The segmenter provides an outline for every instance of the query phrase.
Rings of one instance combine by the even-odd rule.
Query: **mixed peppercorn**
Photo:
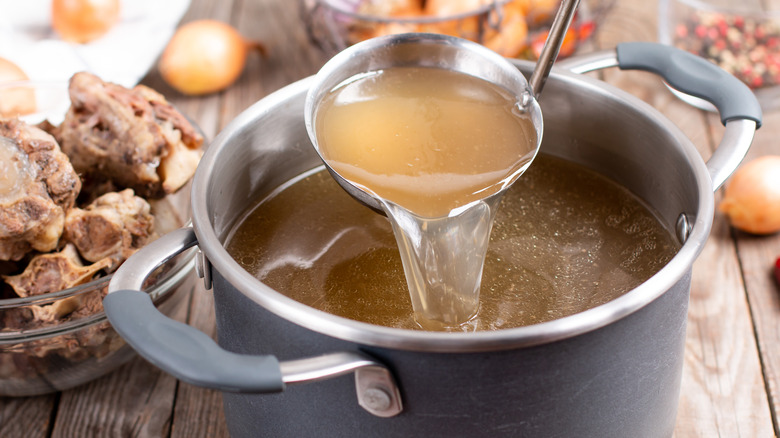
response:
[[[780,25],[766,18],[756,18],[705,11],[693,11],[686,19],[675,26],[673,38],[674,46],[711,60],[722,68],[735,76],[754,89],[780,84]],[[775,261],[772,274],[780,287],[780,256]]]
[[[685,20],[675,27],[674,44],[680,48],[709,59],[753,88],[759,88],[780,83],[780,27],[770,20],[756,19],[744,16],[702,11],[695,11]]]

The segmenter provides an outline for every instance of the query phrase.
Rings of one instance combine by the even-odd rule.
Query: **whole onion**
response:
[[[0,117],[10,117],[32,113],[36,110],[35,94],[31,88],[23,87],[15,87],[5,86],[4,84],[28,80],[28,77],[22,69],[12,62],[0,57]]]
[[[780,231],[780,156],[772,155],[766,155],[744,164],[733,174],[726,187],[724,198],[719,205],[719,210],[727,215],[733,226],[744,231],[755,234],[770,234]]]
[[[64,40],[79,43],[87,43],[103,35],[119,21],[120,4],[119,0],[52,0],[51,6],[52,18],[52,26]]]
[[[253,49],[264,53],[264,47],[258,43],[245,40],[238,31],[229,25],[215,20],[197,20],[184,25],[178,29],[168,44],[161,57],[158,66],[161,75],[166,82],[178,91],[188,95],[202,95],[222,90],[237,80],[244,68],[247,56]]]

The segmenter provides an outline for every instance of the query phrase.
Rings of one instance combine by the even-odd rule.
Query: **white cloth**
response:
[[[103,36],[86,44],[69,43],[61,40],[51,26],[51,0],[0,0],[0,57],[5,58],[16,64],[34,81],[66,81],[77,71],[89,71],[102,79],[128,87],[136,85],[153,65],[171,37],[183,15],[189,6],[189,0],[125,0],[121,2],[120,21]]]

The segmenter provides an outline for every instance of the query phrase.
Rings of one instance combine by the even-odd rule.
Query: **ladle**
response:
[[[423,328],[431,330],[474,330],[467,323],[478,311],[482,269],[493,220],[500,199],[507,189],[529,166],[539,149],[542,135],[542,116],[536,97],[540,93],[573,15],[578,0],[564,0],[555,18],[549,37],[533,75],[531,87],[519,70],[498,54],[474,42],[450,36],[434,34],[406,34],[385,36],[361,42],[336,55],[318,73],[306,98],[304,116],[309,137],[332,176],[351,195],[367,206],[390,217],[399,246],[416,320]],[[475,199],[438,217],[423,217],[391,201],[380,198],[368,189],[353,183],[333,168],[321,146],[318,134],[317,114],[321,103],[335,90],[392,67],[428,67],[464,73],[501,87],[514,96],[514,112],[532,123],[532,132],[526,134],[530,144],[521,146],[521,140],[513,140],[512,144],[517,144],[517,158],[509,158],[514,164],[489,187],[478,188],[481,199]],[[438,190],[439,181],[433,182],[416,177],[415,184],[425,191]],[[475,157],[463,160],[480,160]]]

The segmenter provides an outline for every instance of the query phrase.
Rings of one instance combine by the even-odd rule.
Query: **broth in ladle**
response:
[[[477,314],[484,258],[499,197],[498,193],[510,184],[528,167],[537,150],[538,138],[536,128],[520,102],[522,98],[497,85],[470,75],[445,69],[417,67],[393,67],[358,75],[345,81],[322,99],[315,112],[316,139],[321,156],[341,177],[379,199],[394,229],[417,322],[427,329],[457,329]]]
[[[415,67],[394,67],[358,76],[332,91],[320,103],[316,112],[317,140],[320,154],[342,177],[385,200],[401,206],[419,216],[434,218],[448,216],[452,210],[494,194],[526,168],[535,154],[538,137],[529,116],[518,107],[518,97],[501,87],[470,75],[444,69]]]
[[[469,322],[470,328],[481,330],[505,329],[548,321],[577,313],[613,300],[645,281],[667,263],[680,248],[676,240],[641,201],[624,188],[603,176],[576,164],[546,155],[540,155],[521,178],[507,191],[497,212],[485,263],[479,314]],[[340,188],[327,172],[319,171],[296,179],[249,211],[231,232],[225,248],[239,264],[270,287],[300,302],[329,313],[374,324],[411,329],[420,329],[414,319],[398,249],[388,220],[360,205]]]

